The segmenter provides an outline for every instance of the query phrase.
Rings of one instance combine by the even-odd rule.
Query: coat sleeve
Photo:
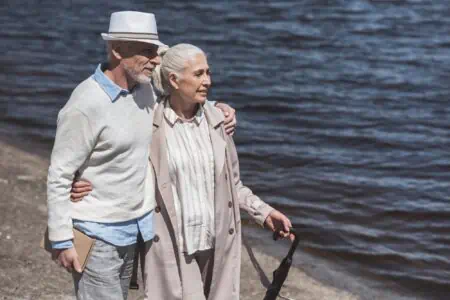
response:
[[[266,219],[272,210],[275,210],[271,206],[262,201],[258,196],[254,195],[250,188],[244,185],[243,184],[240,178],[240,170],[238,156],[234,141],[231,137],[227,137],[227,141],[228,145],[227,147],[229,154],[232,166],[232,176],[233,184],[235,185],[239,202],[240,208],[248,213],[259,225],[263,226]]]
[[[76,173],[88,158],[94,146],[94,140],[91,127],[88,118],[81,112],[75,109],[68,112],[59,114],[56,135],[49,168],[47,182],[47,199],[49,239],[52,241],[61,241],[73,239],[72,224],[72,207],[70,199],[70,193],[72,182]]]

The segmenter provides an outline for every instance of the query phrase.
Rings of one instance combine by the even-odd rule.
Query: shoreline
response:
[[[51,148],[49,145],[15,137],[0,135],[0,191],[3,195],[0,204],[0,239],[2,246],[0,250],[0,283],[0,293],[1,299],[74,299],[71,276],[52,262],[48,254],[39,247],[39,242],[46,226],[46,180]],[[281,291],[281,295],[293,300],[340,299],[390,299],[391,297],[377,293],[365,287],[351,275],[330,268],[330,264],[303,251],[296,251],[294,262],[284,286]],[[243,226],[243,241],[241,275],[241,300],[263,299],[266,290],[262,282],[266,283],[272,280],[272,273],[288,250],[289,243],[275,243],[267,238],[271,234],[251,226]],[[143,299],[142,281],[140,290],[130,290],[129,300]],[[397,296],[391,299],[410,299]],[[318,274],[325,274],[324,278],[319,279]],[[348,291],[356,289],[358,295]],[[348,279],[342,281],[343,276]]]

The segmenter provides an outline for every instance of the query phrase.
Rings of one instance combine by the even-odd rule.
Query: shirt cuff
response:
[[[64,240],[66,241],[62,241],[52,242],[51,241],[52,249],[66,249],[71,248],[73,247],[73,243],[72,240]]]

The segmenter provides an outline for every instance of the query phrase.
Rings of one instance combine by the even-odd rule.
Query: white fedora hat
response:
[[[109,29],[109,33],[102,33],[102,38],[105,40],[136,41],[154,44],[160,46],[166,45],[159,41],[155,17],[153,13],[147,13],[132,11],[121,11],[119,12],[115,12],[111,14]]]

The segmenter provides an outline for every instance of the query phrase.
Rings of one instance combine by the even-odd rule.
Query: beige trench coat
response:
[[[214,254],[214,265],[209,300],[224,300],[239,299],[240,266],[241,262],[241,226],[240,209],[244,210],[258,223],[262,225],[273,208],[268,205],[255,196],[250,189],[242,184],[240,178],[238,157],[234,143],[232,138],[226,135],[223,126],[223,114],[208,102],[204,104],[206,119],[208,121],[215,160],[215,224],[216,240]],[[158,105],[154,115],[153,134],[150,158],[156,177],[156,197],[157,207],[155,208],[154,221],[155,238],[152,242],[147,243],[146,252],[142,258],[145,263],[144,270],[145,294],[147,299],[161,300],[196,299],[196,297],[187,293],[190,278],[189,273],[181,269],[180,259],[184,259],[183,253],[178,252],[178,230],[176,214],[170,181],[165,136],[165,126],[169,126],[164,120],[163,111],[164,105]]]

